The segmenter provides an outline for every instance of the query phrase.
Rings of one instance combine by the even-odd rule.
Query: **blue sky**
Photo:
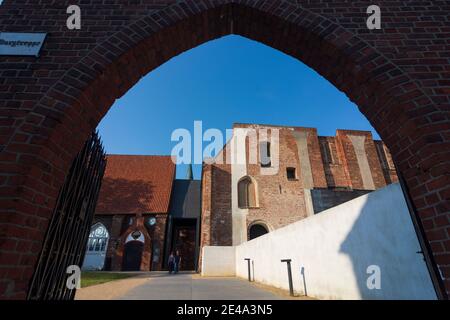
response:
[[[334,135],[336,129],[351,129],[372,131],[374,138],[379,139],[374,129],[353,103],[324,78],[298,60],[257,42],[238,36],[232,35],[203,44],[174,58],[148,74],[120,99],[111,108],[98,127],[108,154],[144,154],[169,155],[176,142],[171,142],[171,133],[178,128],[186,128],[193,133],[194,121],[199,120],[203,121],[203,129],[216,128],[223,131],[232,127],[233,122],[272,124],[311,127],[317,127],[320,135]],[[186,166],[181,165],[177,169],[177,178],[185,178]],[[200,178],[201,165],[194,167],[194,178]]]

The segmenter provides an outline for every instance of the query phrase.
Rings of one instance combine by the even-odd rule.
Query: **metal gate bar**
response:
[[[53,214],[47,231],[40,256],[32,279],[30,284],[27,299],[32,300],[68,300],[74,298],[75,290],[71,290],[66,287],[67,274],[65,269],[71,265],[81,266],[83,261],[88,237],[94,214],[106,163],[105,153],[98,134],[94,132],[76,157],[60,190]]]

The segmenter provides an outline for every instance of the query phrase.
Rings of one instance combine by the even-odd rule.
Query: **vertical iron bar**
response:
[[[49,300],[74,299],[75,290],[69,290],[66,286],[66,268],[70,265],[81,266],[84,258],[87,238],[94,215],[95,209],[106,164],[105,153],[98,135],[95,131],[74,160],[59,193],[44,241],[40,256],[36,266],[35,272],[29,286],[28,299],[37,300]]]

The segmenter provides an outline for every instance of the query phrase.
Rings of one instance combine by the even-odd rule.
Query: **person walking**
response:
[[[173,274],[171,273],[174,272],[175,266],[175,257],[173,253],[173,251],[172,251],[169,256],[168,260],[168,264],[169,274]]]
[[[175,269],[175,273],[178,273],[179,269],[180,271],[181,256],[179,251],[177,250],[176,249],[176,253],[174,257],[175,263],[174,265]]]

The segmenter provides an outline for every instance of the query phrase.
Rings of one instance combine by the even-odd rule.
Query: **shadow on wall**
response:
[[[411,297],[423,299],[431,299],[435,294],[432,288],[431,282],[427,269],[416,234],[412,231],[414,227],[399,185],[395,184],[388,186],[391,192],[373,192],[367,195],[367,199],[350,231],[340,246],[340,252],[344,253],[350,259],[356,283],[362,299],[406,298]]]
[[[103,180],[98,202],[97,204],[96,213],[131,213],[150,212],[149,204],[152,200],[154,196],[154,186],[149,182],[141,180],[136,180],[120,179],[105,177]]]

